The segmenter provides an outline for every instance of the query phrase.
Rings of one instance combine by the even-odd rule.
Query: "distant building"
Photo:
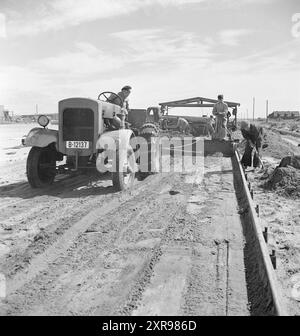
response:
[[[272,118],[275,119],[275,118],[290,119],[299,118],[300,116],[300,112],[298,111],[274,111],[270,114],[269,114],[268,118]]]

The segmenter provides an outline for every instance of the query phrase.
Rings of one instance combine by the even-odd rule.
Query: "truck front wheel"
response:
[[[32,188],[42,188],[47,186],[53,183],[56,173],[56,152],[52,149],[48,147],[43,148],[37,147],[32,147],[29,153],[27,160],[27,178],[29,183]]]
[[[112,173],[112,179],[114,188],[118,191],[129,189],[132,187],[135,179],[135,157],[133,151],[127,149],[127,153],[124,153],[124,156],[120,155],[118,150],[116,156],[116,171]]]

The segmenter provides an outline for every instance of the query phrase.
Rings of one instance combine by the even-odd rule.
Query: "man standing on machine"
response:
[[[226,136],[226,132],[227,130],[226,125],[228,109],[228,105],[223,101],[223,95],[218,95],[218,102],[214,104],[214,105],[212,113],[216,118],[215,130],[214,135],[214,139],[223,140],[225,140]]]

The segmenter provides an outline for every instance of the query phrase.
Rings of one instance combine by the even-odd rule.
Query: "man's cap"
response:
[[[242,120],[240,123],[240,128],[242,129],[246,129],[250,126],[249,123],[249,122]]]
[[[123,87],[122,90],[122,91],[125,90],[130,90],[133,88],[131,86],[127,85]]]
[[[223,94],[219,94],[218,97],[218,99],[223,99],[223,97],[224,99]]]

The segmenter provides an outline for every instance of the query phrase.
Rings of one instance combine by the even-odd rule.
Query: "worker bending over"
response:
[[[190,133],[190,127],[188,121],[186,119],[179,117],[177,121],[177,125],[176,127],[179,131],[183,133],[188,134]]]
[[[262,146],[263,136],[263,129],[260,127],[256,127],[256,126],[245,121],[241,121],[240,128],[241,128],[241,132],[246,142],[245,151],[241,160],[241,164],[245,167],[255,167],[253,168],[259,167],[262,162],[260,155],[260,150]],[[268,145],[264,145],[263,148],[267,146]]]

